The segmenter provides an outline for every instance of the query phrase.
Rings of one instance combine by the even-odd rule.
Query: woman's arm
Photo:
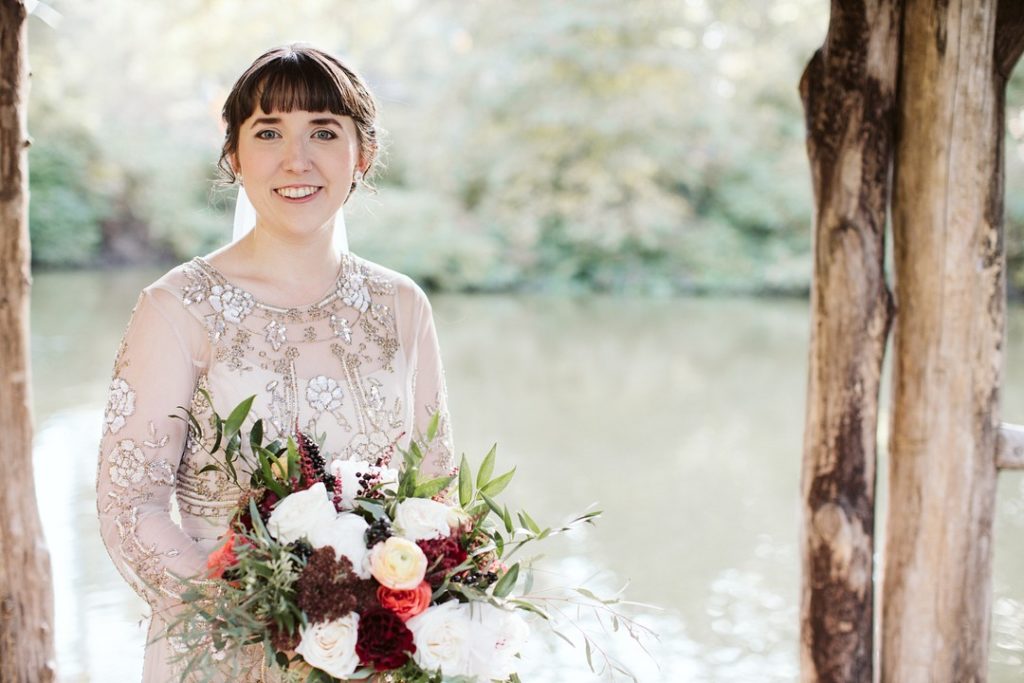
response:
[[[414,433],[417,439],[425,438],[428,427],[435,414],[438,415],[437,431],[434,439],[426,446],[421,471],[429,478],[438,477],[450,474],[454,468],[453,448],[444,371],[430,303],[424,293],[417,288],[415,302],[416,316],[418,320],[416,338],[413,374],[414,420]]]
[[[168,598],[177,601],[181,588],[176,576],[190,577],[205,569],[205,555],[169,516],[170,502],[187,433],[187,425],[179,406],[190,406],[197,375],[195,330],[189,328],[197,324],[170,292],[150,287],[143,291],[136,305],[117,354],[104,419],[97,474],[97,505],[103,541],[115,565],[134,590],[152,606]]]

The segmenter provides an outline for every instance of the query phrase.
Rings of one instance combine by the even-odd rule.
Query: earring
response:
[[[358,183],[362,181],[364,176],[363,172],[358,170],[355,173],[353,181],[354,183]]]
[[[240,173],[236,175],[236,177],[240,186],[244,186],[243,178],[241,174]]]

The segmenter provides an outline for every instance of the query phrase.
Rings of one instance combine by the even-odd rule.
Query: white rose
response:
[[[338,515],[327,494],[325,486],[321,481],[308,489],[290,494],[278,503],[268,519],[267,527],[272,536],[283,544],[288,544],[310,534],[314,530],[331,522]]]
[[[431,671],[439,669],[445,677],[466,676],[470,675],[470,659],[472,634],[468,606],[451,600],[443,604],[430,607],[420,614],[409,619],[405,624],[413,634],[415,648],[412,659],[422,668]]]
[[[464,524],[468,524],[472,519],[468,513],[462,507],[450,507],[448,510],[447,523],[452,529],[456,529],[460,527]]]
[[[450,507],[442,503],[432,500],[423,498],[409,498],[398,504],[395,514],[395,524],[402,536],[411,540],[435,539],[445,537],[450,534],[449,516]]]
[[[307,663],[337,678],[345,678],[353,673],[359,665],[359,659],[355,649],[358,633],[358,613],[352,612],[344,617],[332,621],[313,624],[300,630],[301,640],[295,651],[303,657]]]
[[[355,572],[360,578],[366,579],[370,578],[370,573],[366,564],[367,551],[364,534],[368,527],[367,522],[357,514],[347,513],[341,513],[332,520],[311,529],[308,535],[309,542],[315,549],[328,546],[334,549],[336,558],[343,556],[348,558],[352,564]]]
[[[515,655],[524,647],[529,634],[529,627],[521,616],[512,611],[502,609],[488,603],[473,603],[470,611],[472,634],[470,646],[470,667],[472,675],[487,680],[505,680],[517,669]]]
[[[378,467],[361,460],[350,460],[334,459],[330,464],[330,471],[333,476],[342,478],[342,505],[347,509],[355,508],[355,498],[365,494],[361,476],[368,473],[377,476],[386,489],[394,490],[397,483],[398,474],[396,470]]]
[[[395,469],[384,467],[379,468],[375,467],[371,468],[379,475],[382,489],[387,491],[396,492],[399,478],[399,471]]]

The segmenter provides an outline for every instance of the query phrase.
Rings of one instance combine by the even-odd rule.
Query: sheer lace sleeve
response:
[[[117,354],[105,412],[98,462],[97,505],[103,541],[115,565],[135,591],[155,608],[159,599],[177,599],[181,586],[174,576],[194,576],[205,567],[205,555],[170,517],[170,500],[187,433],[187,423],[171,415],[183,415],[177,406],[190,406],[201,358],[198,348],[203,338],[197,324],[171,292],[151,285],[141,293]]]
[[[453,448],[444,371],[430,303],[423,291],[416,287],[413,307],[417,321],[413,365],[414,432],[418,438],[423,438],[434,414],[439,413],[436,437],[428,446],[421,469],[429,478],[449,474],[454,467]]]

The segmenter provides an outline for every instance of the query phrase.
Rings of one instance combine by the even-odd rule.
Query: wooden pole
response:
[[[28,229],[27,110],[28,79],[26,11],[22,0],[0,0],[0,434],[3,440],[5,491],[0,497],[0,683],[24,683],[55,680],[53,645],[53,607],[49,556],[42,534],[33,482],[31,439],[32,435],[28,332],[29,326],[30,254]]]
[[[897,315],[894,343],[894,384],[890,454],[890,489],[882,602],[882,681],[983,682],[987,672],[991,592],[992,519],[995,500],[999,394],[1002,372],[1006,297],[1005,293],[1003,229],[1003,145],[1006,78],[1020,54],[1021,3],[990,0],[907,0],[904,25],[893,217]]]
[[[878,393],[885,345],[894,311],[884,277],[885,231],[889,172],[892,147],[901,1],[850,2],[834,0],[826,41],[809,62],[799,85],[807,124],[807,145],[816,205],[808,389],[802,477],[803,510],[802,521],[801,680],[871,683],[873,675],[873,527]]]

